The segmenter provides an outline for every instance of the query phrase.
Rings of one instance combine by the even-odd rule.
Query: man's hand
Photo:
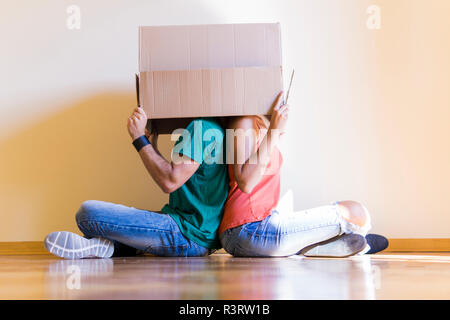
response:
[[[136,108],[135,108],[132,114],[128,119],[127,126],[128,131],[133,141],[141,136],[145,134],[145,130],[147,122],[147,116],[145,112],[142,108],[138,107]]]

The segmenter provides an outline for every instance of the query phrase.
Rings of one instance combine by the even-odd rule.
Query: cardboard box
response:
[[[139,28],[139,80],[137,81],[139,101],[159,133],[171,133],[174,129],[185,126],[192,118],[203,117],[214,117],[261,114],[270,114],[272,103],[282,87],[281,49],[280,28],[278,23],[270,24],[247,24],[168,26],[145,26]]]

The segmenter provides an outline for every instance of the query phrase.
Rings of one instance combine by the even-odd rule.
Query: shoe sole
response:
[[[367,244],[366,240],[363,236],[356,234],[344,234],[325,241],[307,247],[300,252],[307,257],[342,258],[352,256],[359,253],[365,249]]]
[[[100,238],[96,238],[88,239],[71,232],[63,231],[58,232],[52,232],[45,238],[44,243],[45,248],[51,253],[59,257],[67,259],[78,259],[94,257],[101,258],[107,258],[111,257],[114,251],[114,246],[112,242],[106,239]]]

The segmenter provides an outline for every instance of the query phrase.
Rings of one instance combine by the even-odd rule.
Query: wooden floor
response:
[[[450,254],[443,254],[385,254],[359,256],[345,259],[315,259],[298,256],[286,258],[234,258],[226,254],[217,254],[204,258],[163,258],[147,256],[129,258],[64,260],[48,255],[0,256],[0,299],[450,299]]]

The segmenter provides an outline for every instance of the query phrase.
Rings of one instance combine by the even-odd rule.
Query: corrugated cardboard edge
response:
[[[207,69],[197,70],[163,71],[144,72],[140,73],[140,103],[151,119],[172,118],[231,116],[260,114],[269,116],[274,99],[283,88],[281,67],[248,67],[244,68]]]

